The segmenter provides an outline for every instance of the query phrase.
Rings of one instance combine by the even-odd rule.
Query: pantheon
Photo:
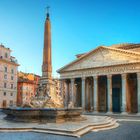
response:
[[[76,55],[77,59],[72,62],[58,70],[58,73],[60,73],[60,78],[63,83],[65,83],[64,94],[65,106],[67,107],[71,101],[75,107],[82,107],[83,111],[92,112],[96,112],[119,113],[140,113],[140,44],[127,43],[125,44],[120,44],[109,46],[100,46],[86,53],[82,54]]]

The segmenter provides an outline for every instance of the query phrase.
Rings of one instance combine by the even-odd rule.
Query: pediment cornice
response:
[[[70,63],[57,71],[60,73],[66,71],[70,71],[76,69],[82,69],[94,67],[98,67],[102,66],[103,67],[107,66],[120,65],[118,64],[132,63],[132,62],[134,63],[139,61],[140,63],[140,53],[135,52],[128,50],[119,49],[108,47],[103,46],[99,46],[99,47],[87,53],[81,57]]]

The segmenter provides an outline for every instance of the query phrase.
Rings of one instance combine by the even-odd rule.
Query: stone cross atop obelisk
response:
[[[45,24],[44,38],[44,42],[43,57],[42,72],[42,77],[44,77],[48,79],[52,79],[52,61],[51,56],[52,58],[51,53],[51,26],[49,14],[49,7],[47,7],[47,14]]]

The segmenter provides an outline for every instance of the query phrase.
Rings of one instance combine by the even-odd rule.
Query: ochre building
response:
[[[21,106],[27,103],[27,104],[30,103],[32,97],[35,97],[36,93],[37,95],[37,90],[40,77],[41,76],[32,73],[28,73],[18,72],[18,84],[17,88],[18,86],[17,91],[18,91],[17,94],[17,106]]]
[[[104,46],[100,46],[93,50],[85,54],[77,55],[77,59],[69,64],[58,70],[60,77],[61,81],[65,83],[66,87],[64,92],[65,94],[65,105],[68,106],[71,101],[75,107],[82,107],[84,111],[101,112],[105,112],[130,113],[140,113],[140,44],[119,44],[117,45],[113,45],[108,47]]]

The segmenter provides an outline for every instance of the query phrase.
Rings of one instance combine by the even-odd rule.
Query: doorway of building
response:
[[[122,88],[121,84],[122,80],[121,79],[121,75],[113,75],[112,78],[112,111],[118,113],[122,112],[121,111],[121,96]]]
[[[112,97],[113,103],[113,112],[121,112],[120,103],[120,88],[113,88],[113,93]]]
[[[3,108],[6,108],[7,106],[6,100],[3,100]]]
[[[75,92],[76,90],[75,95],[75,107],[82,107],[82,80],[79,78],[78,77],[75,81]]]
[[[127,82],[128,84],[127,89],[128,87],[127,96],[127,112],[130,113],[137,113],[138,111],[138,106],[137,97],[138,99],[137,95],[138,97],[137,92],[137,77],[136,73],[130,73],[132,74],[128,74]]]
[[[107,77],[105,76],[99,76],[98,81],[98,111],[101,112],[106,112],[107,110]]]
[[[87,77],[86,80],[86,98],[85,96],[86,104],[86,111],[90,111],[88,112],[92,111],[93,105],[93,78],[91,77]]]

